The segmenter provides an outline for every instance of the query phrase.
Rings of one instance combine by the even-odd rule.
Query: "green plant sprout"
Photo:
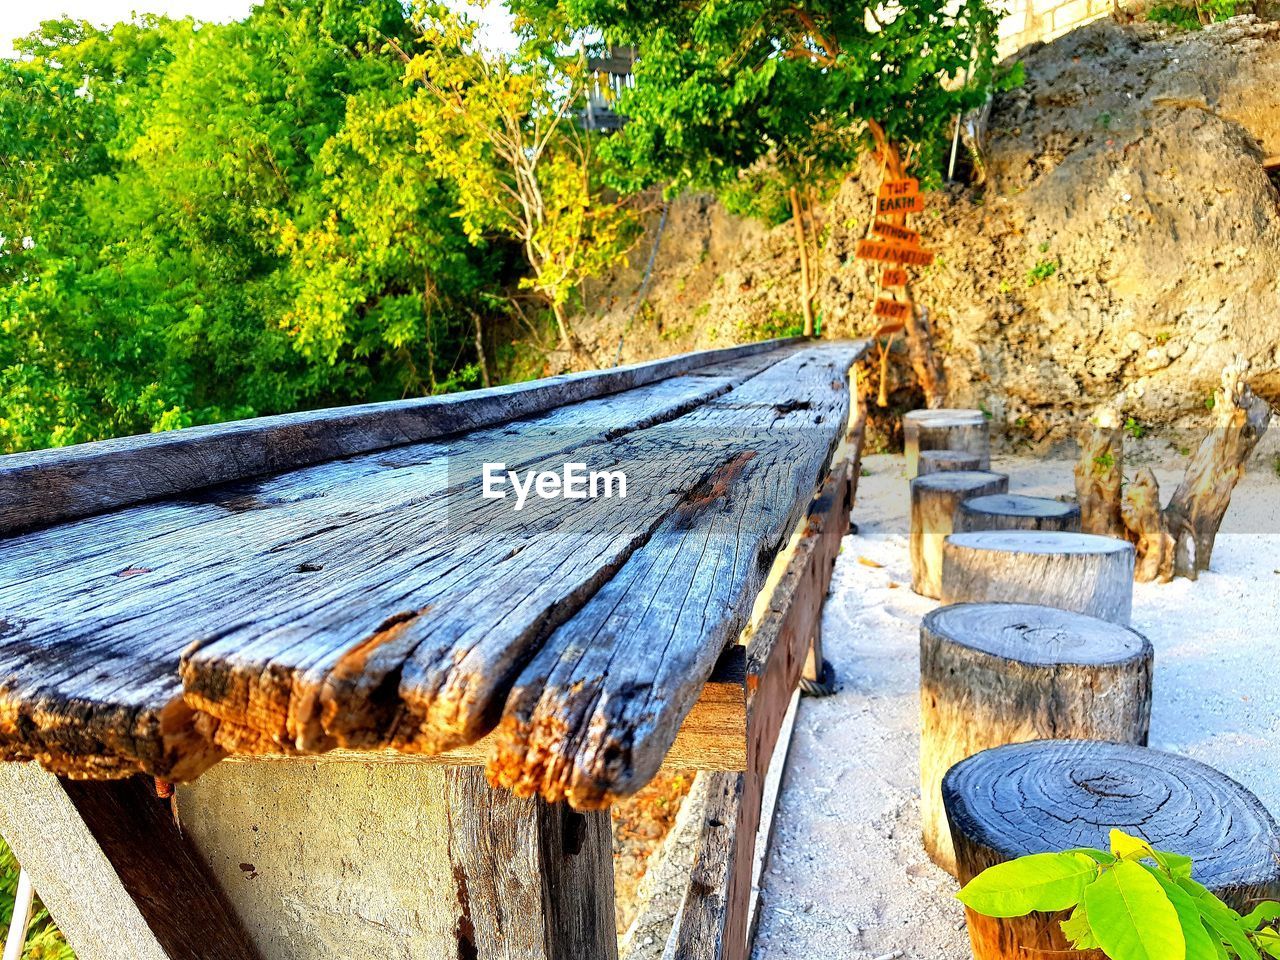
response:
[[[1140,439],[1147,434],[1147,428],[1133,417],[1131,416],[1126,419],[1124,427],[1125,431],[1134,439]]]
[[[1261,902],[1246,916],[1237,912],[1192,878],[1193,861],[1187,856],[1154,849],[1147,841],[1113,829],[1110,834],[1110,852],[1087,848],[1026,856],[984,870],[957,894],[958,899],[977,914],[999,918],[1021,917],[1033,912],[1072,912],[1059,926],[1075,951],[1100,950],[1111,960],[1261,960],[1265,957],[1280,959],[1280,902]]]
[[[1059,271],[1059,262],[1055,259],[1043,259],[1027,272],[1027,286],[1034,286],[1055,276]]]

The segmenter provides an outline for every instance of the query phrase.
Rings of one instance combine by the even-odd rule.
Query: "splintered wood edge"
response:
[[[736,645],[727,649],[680,729],[663,765],[664,770],[740,771],[746,769],[746,668],[745,647]],[[251,752],[226,756],[226,762],[276,762],[408,764],[459,766],[486,766],[495,748],[495,734],[491,732],[474,743],[437,754],[414,753],[390,749],[369,751],[337,749],[317,754],[288,754]]]

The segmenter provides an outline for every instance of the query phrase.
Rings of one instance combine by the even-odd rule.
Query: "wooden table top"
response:
[[[515,791],[592,808],[638,789],[654,775],[722,652],[741,633],[773,560],[795,528],[849,425],[851,369],[864,343],[779,341],[466,394],[277,417],[0,458],[0,759],[39,761],[57,772],[98,779],[142,772],[169,780],[190,780],[224,756],[385,749],[434,755],[491,736],[490,775]],[[506,497],[484,497],[484,466],[497,462],[527,481],[529,471],[562,474],[567,462],[600,474],[597,496],[540,498],[534,486],[518,508],[510,482],[490,484]],[[604,496],[606,471],[626,474],[626,496]]]

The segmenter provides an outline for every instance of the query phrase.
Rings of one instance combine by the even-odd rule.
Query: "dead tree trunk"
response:
[[[808,241],[803,207],[797,190],[793,185],[789,192],[795,234],[799,257],[803,327],[804,336],[811,337],[815,335],[815,322],[813,306],[814,293],[811,272],[811,253]]]
[[[1246,462],[1268,427],[1272,409],[1266,401],[1254,395],[1245,379],[1249,368],[1247,362],[1237,361],[1224,370],[1221,389],[1215,394],[1215,425],[1200,446],[1163,513],[1164,525],[1174,543],[1173,575],[1196,579],[1199,571],[1209,569],[1216,536],[1230,503],[1232,493],[1244,471]]]
[[[1249,911],[1261,900],[1280,896],[1280,862],[1274,858],[1280,839],[1275,822],[1253,794],[1220,772],[1191,759],[1131,745],[1075,740],[1043,740],[992,748],[959,763],[943,778],[942,795],[952,834],[959,880],[965,883],[988,867],[1028,854],[1087,847],[1106,849],[1112,827],[1146,838],[1154,847],[1187,855],[1195,861],[1195,879],[1237,910]],[[994,919],[966,910],[974,960],[1038,960],[1065,956],[1103,960],[1101,952],[1073,953],[1058,925],[1068,914],[1034,913],[1022,918]]]
[[[928,409],[909,412],[902,417],[907,477],[912,478],[919,474],[919,454],[926,450],[944,449],[969,452],[979,457],[979,469],[986,470],[990,465],[988,421],[982,411],[965,409]]]
[[[984,469],[983,457],[978,454],[963,450],[943,449],[941,450],[919,450],[917,462],[917,475],[922,476],[938,472],[979,470]]]
[[[970,533],[957,533],[946,539],[944,550],[941,598],[944,603],[983,602],[1012,602],[1035,603],[1073,611],[1127,625],[1131,615],[1134,561],[1134,547],[1125,540],[1075,533],[1042,533],[1026,531],[986,531]]]
[[[921,629],[921,815],[925,848],[935,863],[955,876],[955,858],[941,795],[941,782],[947,771],[958,762],[993,746],[1039,739],[1075,738],[1146,744],[1149,730],[1153,650],[1147,639],[1133,630],[1099,619],[1043,606],[1004,604],[960,604],[939,608],[925,617]]]
[[[935,598],[940,597],[941,589],[944,539],[953,531],[957,512],[962,502],[969,498],[1007,491],[1008,479],[1006,475],[981,471],[934,473],[911,481],[910,553],[912,565],[912,588],[919,595]]]
[[[1054,532],[1078,532],[1080,528],[1080,511],[1076,505],[1051,499],[1010,494],[998,494],[972,498],[960,504],[955,526],[956,532],[970,532],[986,530],[1024,530]]]
[[[1117,412],[1108,409],[1101,411],[1085,428],[1079,437],[1080,457],[1074,472],[1077,497],[1081,513],[1081,530],[1085,533],[1124,538],[1126,534],[1121,514],[1121,496],[1123,480],[1123,431],[1119,425]]]

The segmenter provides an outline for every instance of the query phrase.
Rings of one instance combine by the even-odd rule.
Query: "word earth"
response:
[[[506,499],[507,493],[501,486],[509,482],[515,493],[515,510],[521,510],[531,491],[540,499],[575,499],[627,497],[626,474],[621,471],[587,471],[585,463],[565,463],[561,472],[549,471],[525,471],[522,483],[517,471],[507,471],[505,463],[484,463],[483,468],[483,499]]]

